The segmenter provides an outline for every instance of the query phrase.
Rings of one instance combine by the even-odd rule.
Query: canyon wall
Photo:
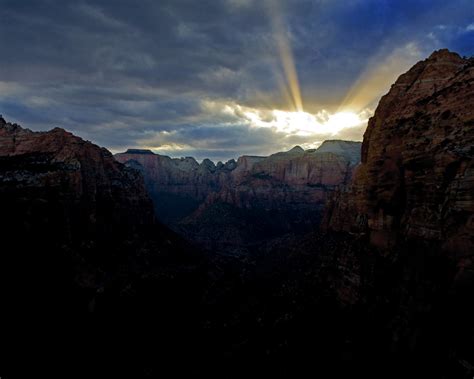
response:
[[[204,245],[211,250],[227,251],[242,250],[243,246],[265,241],[289,233],[303,233],[317,226],[328,195],[341,185],[348,185],[354,169],[360,160],[360,142],[331,140],[324,142],[318,149],[304,150],[298,146],[286,152],[280,152],[267,157],[255,156],[241,156],[237,161],[231,160],[224,164],[220,162],[216,165],[208,159],[199,164],[192,158],[173,159],[146,151],[133,149],[115,156],[117,160],[143,172],[148,189],[154,201],[157,217],[191,240]]]
[[[35,133],[0,119],[0,196],[2,247],[0,258],[0,290],[3,320],[2,341],[8,348],[1,365],[8,376],[26,377],[43,373],[56,376],[141,377],[160,376],[167,369],[206,373],[210,370],[247,374],[247,364],[259,367],[262,373],[329,372],[330,376],[464,378],[474,375],[473,295],[474,291],[473,244],[474,62],[442,49],[401,76],[380,103],[365,133],[360,164],[357,144],[329,140],[316,150],[295,149],[267,157],[248,156],[215,165],[207,159],[200,164],[191,158],[173,159],[138,149],[116,157],[127,165],[116,162],[110,153],[61,129]],[[215,250],[209,255],[189,245],[156,221],[140,170],[152,195],[169,195],[161,201],[192,199],[175,223],[187,235]],[[327,202],[322,232],[281,237],[282,233],[313,223]],[[278,237],[260,249],[245,244],[258,242],[261,236]],[[228,253],[240,249],[245,253],[236,258]]]
[[[42,216],[38,210],[50,201],[66,206],[69,212],[65,212],[58,224],[72,240],[77,232],[72,224],[77,223],[87,225],[87,230],[99,234],[114,225],[121,225],[127,228],[143,224],[152,224],[154,220],[151,203],[140,174],[117,162],[107,150],[85,141],[60,128],[56,128],[48,132],[33,132],[18,125],[7,123],[0,117],[0,165],[1,173],[0,188],[3,200],[7,201],[3,206],[4,212],[11,211],[7,218],[16,221],[16,215],[23,211],[43,217],[45,221],[50,219],[46,207]],[[21,220],[17,222],[30,223],[33,221]]]
[[[370,236],[371,244],[387,249],[401,240],[414,239],[433,241],[454,255],[471,255],[474,249],[474,61],[442,49],[434,53],[427,59],[418,63],[406,73],[400,76],[388,93],[381,100],[366,130],[362,147],[362,160],[346,193],[339,193],[328,210],[327,221],[330,229],[348,231],[359,234],[366,233]]]
[[[139,377],[145,368],[138,366],[130,367],[129,362],[137,362],[146,356],[147,349],[141,349],[141,335],[152,336],[161,342],[154,349],[163,357],[177,357],[176,336],[197,321],[180,321],[180,315],[190,314],[206,280],[207,270],[199,270],[203,257],[155,219],[153,206],[140,173],[116,161],[110,152],[58,128],[45,132],[33,132],[0,118],[0,230],[1,242],[0,265],[0,297],[2,304],[2,341],[8,348],[1,360],[2,373],[10,377],[29,377],[35,375],[82,377],[119,377],[130,369],[126,376]]]
[[[474,310],[471,300],[474,286],[474,59],[463,58],[446,50],[439,50],[401,76],[381,100],[365,132],[362,148],[362,159],[349,185],[333,194],[326,209],[323,224],[326,234],[319,237],[315,251],[319,252],[317,276],[324,282],[323,286],[332,289],[336,299],[359,318],[365,341],[360,346],[372,344],[382,351],[391,352],[385,356],[404,369],[422,376],[462,378],[472,376],[474,369],[473,332],[471,326]]]

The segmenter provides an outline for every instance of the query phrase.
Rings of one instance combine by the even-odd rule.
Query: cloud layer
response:
[[[33,129],[47,129],[59,125],[116,152],[131,147],[149,147],[174,156],[194,155],[198,158],[227,159],[243,154],[267,154],[299,144],[312,147],[327,138],[361,139],[367,118],[379,98],[399,74],[437,48],[447,47],[464,55],[474,55],[474,7],[471,0],[399,0],[264,0],[186,0],[136,1],[0,0],[0,43],[2,47],[0,65],[0,112],[6,118]],[[360,119],[345,128],[324,129],[334,112],[352,110]],[[280,112],[295,111],[288,79],[294,74],[305,113],[296,117]],[[291,61],[285,62],[281,55],[291,54]]]

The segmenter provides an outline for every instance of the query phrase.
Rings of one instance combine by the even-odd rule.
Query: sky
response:
[[[246,154],[266,155],[298,145],[312,149],[327,139],[361,140],[369,117],[373,114],[378,101],[400,74],[439,48],[448,48],[464,56],[474,56],[474,0],[114,0],[0,0],[0,113],[6,119],[33,130],[47,130],[59,126],[109,149],[115,153],[130,148],[148,148],[158,153],[176,157],[193,156],[199,159],[225,160]]]

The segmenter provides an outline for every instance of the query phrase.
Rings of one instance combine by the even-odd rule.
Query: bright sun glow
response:
[[[326,124],[326,128],[327,126],[331,132],[336,133],[343,129],[353,127],[359,125],[362,121],[358,115],[352,112],[339,112],[332,115],[330,115]]]
[[[254,128],[270,128],[277,132],[290,136],[308,137],[308,144],[312,141],[320,141],[329,137],[344,138],[344,130],[352,128],[363,128],[367,125],[368,119],[372,114],[372,110],[366,109],[356,112],[346,108],[338,112],[332,113],[330,111],[323,109],[315,113],[311,113],[302,111],[285,111],[277,109],[260,109],[233,103],[213,101],[205,100],[202,104],[203,108],[214,114],[220,112],[222,116],[228,120],[227,123],[230,126],[236,123],[240,124],[244,123]]]
[[[244,112],[244,114],[254,127],[274,127],[277,131],[295,135],[306,136],[317,134],[330,134],[335,135],[344,129],[358,126],[366,121],[355,113],[347,111],[331,114],[326,111],[322,111],[315,115],[305,112],[292,112],[277,110],[272,110],[270,118],[267,114],[265,119],[259,112],[251,111]]]

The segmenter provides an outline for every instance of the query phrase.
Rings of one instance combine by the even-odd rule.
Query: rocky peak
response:
[[[175,159],[157,154],[132,154],[122,153],[115,156],[117,160],[143,172],[147,186],[154,200],[158,217],[167,222],[173,217],[164,218],[164,214],[173,216],[181,210],[189,214],[200,204],[212,205],[213,201],[223,201],[238,207],[257,207],[251,202],[258,199],[259,206],[270,208],[291,207],[294,202],[305,205],[323,202],[327,193],[333,190],[337,185],[346,184],[352,174],[353,166],[343,153],[351,148],[357,151],[355,161],[360,155],[360,143],[347,142],[347,147],[343,141],[339,141],[340,149],[331,153],[305,152],[299,145],[289,151],[277,153],[268,157],[247,155],[239,157],[237,163],[233,158],[225,163],[219,161],[216,166],[210,159],[204,159],[199,165],[193,157]]]
[[[362,163],[358,168],[349,192],[341,196],[336,203],[336,210],[331,216],[333,228],[367,233],[375,245],[388,247],[401,239],[418,239],[442,242],[443,248],[457,254],[474,251],[474,230],[473,226],[474,210],[474,124],[474,73],[472,62],[446,50],[441,50],[434,53],[427,59],[418,63],[396,81],[389,93],[382,98],[365,132],[362,150]]]
[[[326,140],[313,152],[318,153],[331,153],[343,156],[351,162],[351,164],[357,164],[360,160],[361,142],[340,140]]]
[[[135,154],[150,155],[154,155],[156,154],[152,151],[148,149],[129,149],[124,153],[127,154]]]
[[[171,161],[181,170],[186,171],[195,170],[199,168],[199,163],[192,157],[183,157],[179,158],[175,158]]]
[[[18,124],[6,122],[0,115],[0,132],[2,129],[4,133],[10,133],[15,132],[24,133],[28,133],[32,132],[28,129],[25,129],[19,126]]]
[[[432,53],[427,60],[428,61],[451,61],[457,63],[458,63],[463,60],[460,56],[460,55],[445,48],[444,49],[440,49]]]
[[[361,144],[361,142],[344,140],[326,140],[322,142],[322,144],[315,150],[320,151],[328,150],[330,149],[337,150],[352,146],[357,146]]]
[[[294,153],[303,153],[304,151],[305,150],[301,147],[297,145],[298,146],[293,147],[289,152]]]
[[[206,158],[202,161],[201,166],[202,167],[206,169],[211,172],[213,172],[217,169],[216,168],[215,164],[211,160]]]
[[[436,97],[444,97],[446,93],[454,90],[453,86],[463,86],[470,81],[472,60],[464,59],[457,54],[444,49],[435,52],[427,59],[419,62],[404,74],[400,76],[387,94],[380,101],[373,118],[369,120],[369,124],[364,136],[361,159],[365,162],[370,159],[367,155],[370,149],[371,133],[377,133],[383,129],[383,125],[375,125],[383,120],[384,124],[400,119],[409,119],[420,113],[428,103],[433,104],[432,100]],[[449,110],[449,102],[443,100],[447,110]]]
[[[80,220],[86,225],[100,219],[107,220],[112,224],[118,222],[114,217],[139,223],[151,223],[153,219],[152,205],[144,187],[143,178],[138,174],[129,170],[115,160],[109,151],[84,140],[60,128],[55,128],[46,132],[33,132],[14,124],[6,123],[0,126],[0,159],[2,163],[0,175],[0,193],[16,186],[18,207],[30,207],[22,201],[37,201],[52,202],[52,198],[67,205],[67,209],[75,212],[76,206],[82,209],[82,213],[88,220]],[[110,214],[102,213],[109,206]],[[52,204],[50,209],[45,209],[46,213],[53,210]],[[67,217],[75,218],[77,214],[72,214]],[[73,234],[77,231],[66,231]]]
[[[265,157],[257,156],[253,156],[243,155],[245,156],[241,156],[238,158],[236,171],[248,171],[252,169],[253,165],[267,158]]]
[[[69,132],[62,128],[58,127],[54,127],[50,132],[52,133],[63,134],[70,135],[72,136],[73,134]]]
[[[224,165],[224,169],[231,171],[235,169],[237,166],[237,161],[236,163],[235,159],[229,159]]]

